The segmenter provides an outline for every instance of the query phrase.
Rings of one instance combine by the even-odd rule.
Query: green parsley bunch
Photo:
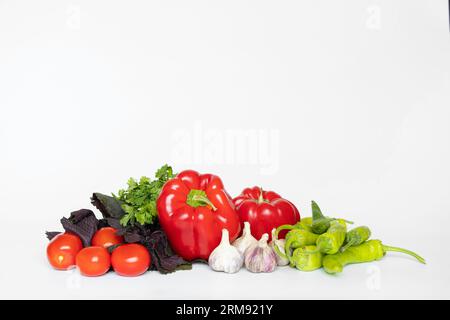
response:
[[[119,190],[118,195],[113,195],[120,203],[126,214],[121,218],[120,222],[122,226],[133,225],[137,222],[142,225],[153,224],[157,218],[156,201],[165,183],[175,176],[171,167],[166,164],[157,171],[155,175],[155,180],[151,180],[150,178],[144,176],[138,181],[131,177],[128,181],[128,188],[126,189]]]

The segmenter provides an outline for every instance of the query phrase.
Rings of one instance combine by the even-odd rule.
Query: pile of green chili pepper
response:
[[[280,256],[289,260],[290,266],[302,271],[311,271],[323,268],[328,274],[336,274],[342,272],[345,265],[357,263],[371,262],[382,259],[388,251],[401,252],[412,256],[420,262],[425,264],[425,260],[417,254],[411,251],[401,248],[383,245],[380,240],[370,240],[371,232],[369,228],[365,226],[357,227],[347,232],[347,226],[353,222],[338,218],[332,218],[324,216],[316,202],[312,201],[312,217],[304,218],[295,225],[283,225],[277,228],[275,235],[276,239],[280,231],[285,230],[289,230],[285,238],[285,254],[275,246],[275,250]]]

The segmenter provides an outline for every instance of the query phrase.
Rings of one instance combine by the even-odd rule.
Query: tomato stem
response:
[[[262,187],[258,188],[260,189],[260,193],[257,201],[259,205],[260,204],[265,202],[269,202],[266,200],[265,200],[263,195],[264,191],[263,191]]]

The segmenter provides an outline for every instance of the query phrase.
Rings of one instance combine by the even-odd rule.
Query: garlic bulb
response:
[[[274,228],[271,233],[272,233],[272,240],[269,245],[273,249],[276,254],[277,260],[277,265],[280,266],[285,266],[289,264],[289,261],[285,253],[285,240],[283,239],[277,239],[275,236],[276,229]]]
[[[216,271],[220,271],[228,273],[235,273],[239,271],[243,264],[243,256],[238,250],[238,249],[231,245],[229,241],[229,233],[227,229],[222,229],[222,238],[219,246],[214,249],[209,258],[208,263],[211,268]]]
[[[277,259],[276,254],[271,247],[267,244],[269,236],[265,233],[258,242],[248,247],[245,253],[245,266],[249,271],[257,273],[262,272],[270,272],[274,271],[277,265]]]
[[[246,221],[245,223],[244,221],[244,229],[242,235],[237,239],[233,242],[233,246],[237,248],[243,256],[246,250],[249,246],[258,242],[252,235],[251,232],[250,227],[250,223]]]

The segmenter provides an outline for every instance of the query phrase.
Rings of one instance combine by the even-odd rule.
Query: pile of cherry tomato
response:
[[[138,276],[146,272],[150,266],[151,260],[150,254],[146,248],[139,244],[124,244],[124,239],[116,234],[116,229],[109,227],[98,230],[93,236],[91,246],[83,248],[81,239],[76,235],[69,233],[62,233],[53,238],[47,248],[47,255],[49,263],[57,270],[66,270],[77,267],[82,275],[94,277],[103,275],[108,272],[111,268],[118,274],[122,276]],[[108,247],[113,245],[120,245],[109,254]]]

